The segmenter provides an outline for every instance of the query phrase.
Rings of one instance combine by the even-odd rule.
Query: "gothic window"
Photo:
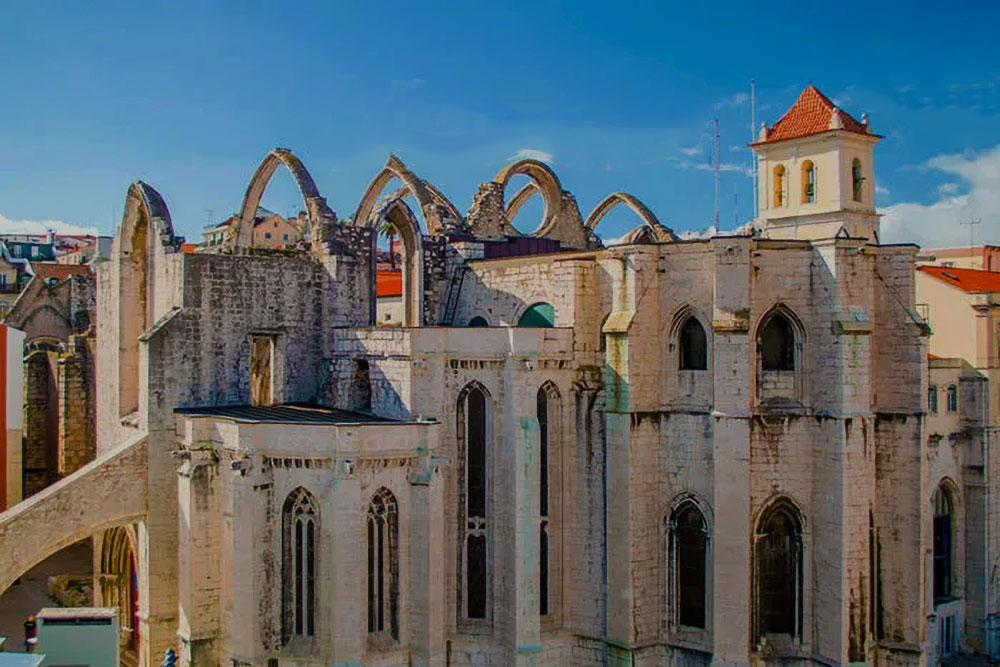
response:
[[[367,520],[368,613],[368,633],[374,635],[385,635],[398,640],[398,608],[399,586],[398,539],[398,516],[396,500],[391,492],[383,487],[375,493],[368,507]]]
[[[287,639],[293,636],[305,636],[310,637],[315,635],[315,625],[317,564],[316,547],[318,540],[318,508],[312,495],[300,486],[287,497],[283,511],[283,635]]]
[[[706,589],[708,538],[708,528],[702,513],[694,502],[685,501],[668,518],[668,558],[670,619],[673,624],[697,628],[706,628]]]
[[[546,303],[536,303],[528,308],[519,319],[518,326],[525,327],[540,327],[549,328],[554,326],[555,319],[553,305]]]
[[[815,167],[812,161],[806,159],[802,165],[802,203],[813,203],[815,200],[815,190],[816,186],[815,175]]]
[[[947,412],[956,412],[958,409],[958,388],[954,385],[950,385],[947,389]]]
[[[860,160],[854,159],[852,163],[853,200],[857,202],[863,202],[864,186],[865,177],[864,177]]]
[[[928,389],[928,404],[927,408],[930,413],[937,413],[938,409],[938,391],[936,385],[930,385]]]
[[[786,168],[782,165],[777,165],[774,170],[774,207],[781,207],[785,205],[786,195]]]
[[[768,634],[783,634],[798,637],[801,631],[802,611],[802,565],[803,561],[801,527],[797,512],[788,501],[779,501],[765,512],[759,522],[755,537],[756,614],[757,634],[758,639]]]
[[[680,332],[680,370],[707,370],[707,339],[705,331],[701,324],[695,317],[691,316],[684,323]]]
[[[488,402],[486,393],[479,385],[473,384],[465,390],[459,401],[458,422],[460,445],[464,445],[462,514],[463,548],[459,587],[462,594],[461,599],[465,620],[488,620],[488,597],[489,565],[487,500],[489,472],[488,421]]]
[[[936,491],[933,501],[934,506],[933,527],[933,592],[936,603],[952,598],[952,550],[953,538],[952,504],[946,490],[942,484]]]
[[[791,322],[782,313],[776,313],[769,319],[761,330],[758,342],[758,349],[761,356],[761,368],[765,371],[784,371],[795,370],[795,334]]]
[[[558,468],[555,464],[558,456],[560,405],[560,399],[558,391],[554,385],[548,383],[539,389],[536,399],[536,407],[540,438],[539,465],[539,612],[542,617],[547,616],[553,611],[555,596],[554,584],[557,580],[557,558],[555,558],[554,529],[555,510],[558,500]]]

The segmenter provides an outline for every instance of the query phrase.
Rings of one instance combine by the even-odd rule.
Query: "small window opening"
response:
[[[958,388],[954,385],[950,385],[947,389],[947,412],[958,412]]]
[[[775,207],[781,207],[785,205],[786,195],[786,171],[784,165],[777,165],[774,170],[774,203]]]
[[[689,317],[682,327],[680,334],[680,370],[707,370],[707,339],[705,331],[700,322],[694,317]]]
[[[815,167],[812,161],[807,160],[803,163],[802,170],[802,203],[813,203],[815,200]]]
[[[928,389],[928,411],[931,413],[938,413],[938,390],[936,386],[932,385]]]
[[[854,159],[852,163],[853,200],[857,202],[863,202],[864,188],[864,184],[865,178],[863,174],[860,160]]]
[[[274,338],[270,336],[252,336],[250,369],[251,373],[251,389],[250,403],[254,406],[267,406],[273,404],[273,372]]]
[[[795,370],[795,340],[794,331],[791,324],[786,317],[779,313],[771,317],[762,330],[759,343],[759,352],[761,356],[762,369],[766,371],[784,371]]]
[[[488,321],[484,317],[480,316],[474,316],[468,323],[467,327],[475,328],[488,327],[489,325]]]

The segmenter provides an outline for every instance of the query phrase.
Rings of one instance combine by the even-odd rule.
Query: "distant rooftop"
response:
[[[966,292],[973,293],[1000,292],[1000,272],[978,270],[973,269],[926,265],[917,267],[918,271],[925,273]]]

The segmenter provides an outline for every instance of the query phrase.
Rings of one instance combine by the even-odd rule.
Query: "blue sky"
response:
[[[623,189],[643,199],[671,228],[696,231],[712,222],[711,123],[718,116],[722,135],[722,229],[730,229],[752,215],[749,163],[749,80],[757,80],[758,120],[775,121],[810,80],[854,116],[867,112],[876,131],[887,136],[876,149],[877,203],[885,215],[884,240],[966,244],[969,230],[957,222],[982,217],[976,240],[1000,242],[1000,9],[996,3],[848,5],[832,13],[826,3],[803,3],[778,11],[724,3],[645,4],[576,2],[442,3],[234,3],[230,5],[32,2],[0,5],[0,229],[53,221],[107,231],[119,222],[127,185],[140,178],[164,194],[178,232],[195,240],[208,219],[222,219],[234,211],[258,162],[273,145],[291,148],[303,159],[329,203],[343,218],[351,215],[366,185],[392,151],[466,211],[477,186],[518,154],[536,154],[551,161],[566,188],[575,194],[584,215],[609,192]],[[263,204],[286,215],[299,207],[291,179],[279,170]],[[606,238],[621,235],[636,222],[623,210],[605,219],[599,230]],[[539,214],[537,205],[525,208],[516,224],[529,231]]]

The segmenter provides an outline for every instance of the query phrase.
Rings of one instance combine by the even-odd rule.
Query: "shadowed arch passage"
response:
[[[528,185],[516,194],[509,206],[505,204],[504,208],[509,222],[511,218],[536,191],[543,197],[544,211],[541,223],[530,236],[543,236],[547,234],[557,219],[562,197],[562,186],[557,176],[549,166],[537,160],[523,159],[510,164],[499,171],[493,180],[504,188],[513,176],[520,174],[530,178],[535,189],[529,189]]]
[[[437,235],[443,231],[447,220],[455,224],[462,222],[462,216],[448,199],[434,187],[414,175],[397,156],[390,154],[384,166],[370,183],[358,205],[351,223],[356,226],[370,226],[374,223],[373,214],[380,196],[393,178],[398,178],[404,186],[389,196],[394,199],[402,190],[412,194],[416,200],[424,217],[428,233]]]
[[[287,149],[275,148],[270,151],[261,162],[252,178],[244,196],[238,216],[238,222],[236,228],[230,231],[231,248],[235,251],[244,249],[250,245],[253,231],[253,222],[262,196],[271,178],[278,167],[282,165],[286,167],[292,176],[303,198],[304,205],[311,227],[322,217],[335,217],[327,206],[310,174],[300,159]]]
[[[601,220],[616,206],[623,205],[632,210],[643,222],[650,231],[652,239],[656,242],[666,242],[679,240],[673,231],[662,224],[648,207],[637,198],[630,194],[623,192],[615,192],[610,194],[597,204],[588,216],[584,225],[593,232]]]

